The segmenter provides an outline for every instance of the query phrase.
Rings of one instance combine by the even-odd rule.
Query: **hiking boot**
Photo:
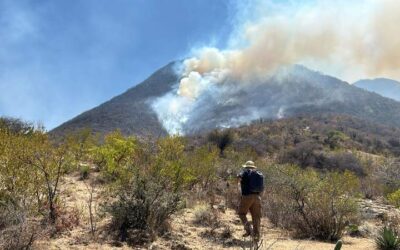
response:
[[[250,223],[248,221],[246,224],[245,222],[244,228],[246,233],[242,235],[244,236],[242,237],[248,237],[252,235],[252,228]]]

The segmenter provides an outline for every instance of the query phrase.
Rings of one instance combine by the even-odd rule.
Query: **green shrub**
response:
[[[210,205],[204,204],[200,204],[194,207],[194,209],[193,214],[194,212],[194,223],[197,224],[205,226],[210,226],[214,224],[217,220],[215,212],[211,209]]]
[[[372,173],[378,182],[382,185],[383,189],[383,193],[387,195],[388,194],[392,193],[400,189],[400,162],[395,158],[391,158],[389,157],[379,162],[378,162],[377,166],[373,169]]]
[[[266,192],[265,206],[266,214],[272,223],[281,227],[293,230],[298,237],[304,237],[332,241],[340,240],[348,222],[357,222],[357,205],[355,201],[355,196],[359,185],[357,177],[348,172],[340,173],[328,173],[322,174],[310,169],[304,170],[294,166],[277,166],[269,169],[266,174],[268,186]]]
[[[353,237],[361,236],[361,234],[360,229],[358,225],[351,224],[347,226],[347,234]]]
[[[198,184],[202,191],[213,190],[215,181],[217,179],[218,161],[219,157],[218,156],[218,150],[215,148],[201,147],[194,150],[186,155],[186,162],[190,176],[187,176],[188,180],[191,179],[190,184],[193,185]]]
[[[107,204],[103,205],[106,211],[110,213],[112,217],[112,226],[119,232],[121,241],[133,241],[129,238],[135,237],[134,235],[130,235],[131,230],[137,230],[148,233],[152,237],[166,230],[166,222],[169,217],[180,208],[181,197],[180,193],[174,192],[169,192],[166,186],[159,182],[155,182],[154,178],[141,176],[134,179],[130,184],[122,186],[116,194],[117,196],[117,200],[109,205]]]
[[[0,249],[6,250],[25,249],[32,249],[32,246],[37,239],[38,235],[40,231],[40,227],[37,222],[29,221],[24,221],[18,224],[10,226],[3,230],[0,230]]]
[[[99,136],[94,136],[92,130],[88,128],[80,129],[75,131],[71,131],[67,133],[64,139],[65,143],[66,143],[70,146],[69,152],[72,157],[72,164],[77,167],[81,161],[86,162],[90,161],[90,152],[95,146],[99,140]]]
[[[81,165],[79,171],[80,175],[80,179],[83,180],[85,180],[89,178],[90,169],[89,165]]]
[[[325,143],[328,144],[331,149],[335,149],[341,146],[342,142],[343,143],[350,138],[345,134],[342,132],[335,130],[333,130],[328,133],[328,137],[325,139]]]
[[[131,163],[134,160],[135,152],[138,143],[134,137],[124,137],[120,131],[116,131],[106,135],[105,142],[101,145],[97,147],[92,148],[91,152],[91,156],[94,162],[106,180],[111,182],[122,178],[127,177]]]
[[[390,204],[391,204],[397,207],[400,207],[400,189],[388,195],[387,198]]]
[[[112,217],[112,225],[115,230],[119,232],[120,240],[126,241],[130,244],[135,244],[142,243],[153,240],[155,236],[164,233],[168,228],[167,222],[171,215],[181,208],[182,202],[183,189],[191,179],[190,173],[183,163],[185,163],[184,146],[182,138],[178,137],[169,137],[158,140],[156,147],[146,147],[146,145],[141,145],[140,150],[134,150],[127,160],[121,162],[115,161],[114,169],[123,169],[124,175],[115,175],[115,181],[110,183],[110,197],[117,197],[110,203],[104,203],[103,207]],[[118,151],[113,154],[120,154]]]
[[[376,247],[380,250],[399,250],[400,248],[400,243],[398,234],[395,230],[385,226],[379,232],[375,240]]]
[[[39,226],[37,221],[27,219],[28,211],[21,206],[17,205],[8,199],[4,199],[0,194],[0,249],[8,250],[19,249],[31,249],[32,245],[36,239],[39,231]]]

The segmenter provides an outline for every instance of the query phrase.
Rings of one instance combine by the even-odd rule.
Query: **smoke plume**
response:
[[[277,4],[272,1],[261,1],[242,9],[244,13],[238,13],[238,25],[232,35],[228,48],[222,49],[207,47],[194,49],[190,57],[183,62],[177,73],[180,79],[174,92],[160,98],[153,103],[153,107],[169,133],[185,133],[184,126],[199,113],[206,103],[203,97],[213,95],[215,100],[228,101],[226,95],[245,89],[250,85],[266,81],[280,69],[295,64],[300,64],[351,81],[366,77],[382,76],[400,79],[400,37],[397,32],[400,21],[400,0],[366,0],[364,1],[311,1],[296,5],[292,3]],[[283,116],[281,111],[277,116]]]

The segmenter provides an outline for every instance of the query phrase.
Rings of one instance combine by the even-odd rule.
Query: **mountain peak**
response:
[[[98,106],[81,114],[50,131],[55,134],[64,134],[70,131],[75,131],[84,128],[91,128],[93,132],[102,134],[119,129],[123,134],[128,135],[132,134],[144,136],[151,135],[165,135],[166,131],[159,122],[155,113],[151,108],[148,103],[150,99],[160,96],[165,93],[171,91],[173,85],[176,83],[177,79],[174,68],[175,62],[171,62],[158,70],[142,82],[129,89],[125,92]]]

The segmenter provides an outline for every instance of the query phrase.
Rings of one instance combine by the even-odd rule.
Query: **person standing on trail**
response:
[[[253,161],[247,161],[238,175],[238,182],[240,182],[241,196],[238,212],[240,218],[242,222],[244,227],[245,233],[243,237],[253,236],[256,241],[258,241],[260,237],[261,211],[261,195],[264,189],[264,177],[262,173],[258,171]],[[252,228],[250,223],[247,219],[247,213],[250,211],[252,219]]]

